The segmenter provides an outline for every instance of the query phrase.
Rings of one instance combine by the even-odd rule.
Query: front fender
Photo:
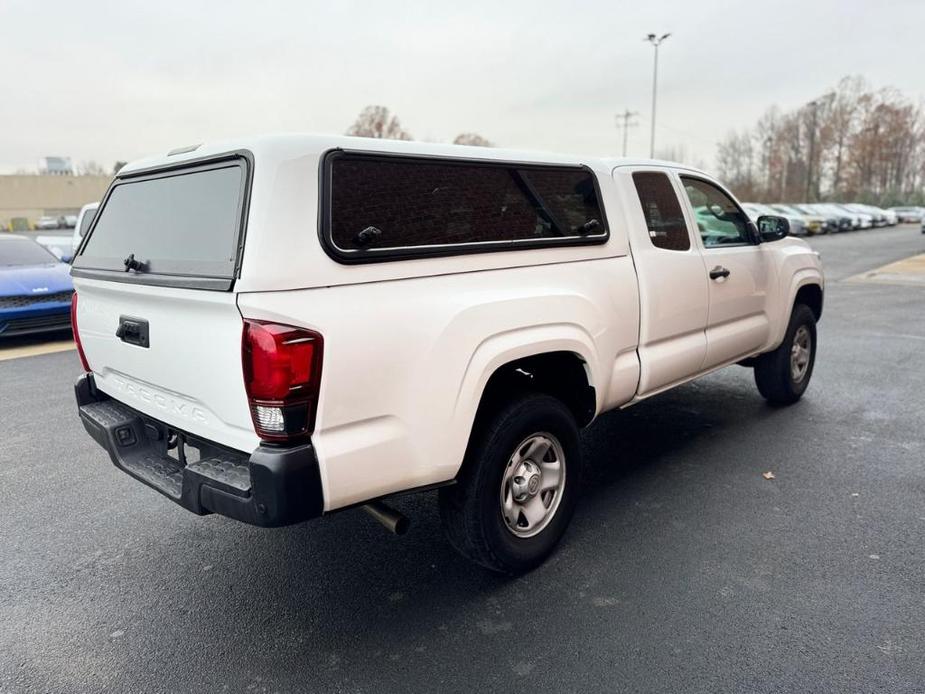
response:
[[[770,340],[764,351],[770,351],[776,349],[783,341],[797,295],[801,288],[810,285],[817,285],[824,291],[824,274],[816,256],[814,255],[817,264],[807,264],[793,268],[788,268],[789,263],[785,262],[781,274],[781,284],[778,304],[775,308]]]

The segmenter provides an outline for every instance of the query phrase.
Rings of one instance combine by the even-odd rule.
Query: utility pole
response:
[[[627,109],[622,113],[616,116],[617,128],[623,130],[623,143],[622,156],[627,157],[627,143],[628,129],[631,127],[636,127],[639,123],[630,123],[629,119],[639,114],[636,112],[632,112]]]
[[[650,149],[650,158],[654,158],[655,144],[656,111],[657,97],[658,54],[659,47],[663,41],[667,39],[671,34],[667,33],[658,38],[656,34],[648,34],[644,40],[650,42],[654,48],[654,62],[653,75],[652,98],[651,126]]]
[[[770,197],[772,194],[772,165],[771,154],[773,142],[773,137],[769,134],[765,140],[765,144],[766,182],[767,195]]]
[[[808,104],[812,110],[812,118],[809,136],[809,155],[807,167],[806,186],[806,201],[813,202],[812,191],[812,181],[813,167],[815,152],[815,139],[817,123],[817,112],[818,104],[815,100]]]

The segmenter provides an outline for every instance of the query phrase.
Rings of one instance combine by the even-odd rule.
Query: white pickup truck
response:
[[[805,242],[788,236],[787,219],[770,216],[751,221],[724,186],[702,172],[677,164],[340,137],[286,135],[191,147],[128,165],[116,176],[74,260],[73,326],[85,373],[75,385],[80,418],[118,467],[196,514],[216,513],[261,526],[284,525],[360,505],[393,529],[403,531],[407,520],[381,502],[390,495],[437,488],[448,539],[464,555],[493,570],[516,574],[540,563],[560,540],[576,505],[582,470],[578,432],[605,411],[626,406],[730,364],[752,367],[760,394],[776,406],[793,403],[801,397],[812,375],[824,282],[819,257]]]

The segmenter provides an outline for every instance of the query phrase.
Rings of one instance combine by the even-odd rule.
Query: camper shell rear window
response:
[[[72,274],[109,280],[171,286],[223,290],[230,289],[237,273],[245,225],[250,166],[247,157],[236,155],[219,159],[120,177],[113,182],[74,261]]]
[[[434,157],[422,157],[336,150],[325,155],[322,166],[321,240],[328,254],[340,262],[357,263],[470,253],[602,243],[608,239],[608,229],[596,177],[587,167]]]

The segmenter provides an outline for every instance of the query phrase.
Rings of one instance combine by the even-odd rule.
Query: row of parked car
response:
[[[885,209],[874,206],[855,203],[776,203],[772,204],[754,203],[743,203],[743,208],[754,220],[763,215],[773,215],[784,216],[789,220],[792,234],[799,235],[811,235],[892,226],[901,223],[925,223],[925,208],[917,207],[897,207]]]

